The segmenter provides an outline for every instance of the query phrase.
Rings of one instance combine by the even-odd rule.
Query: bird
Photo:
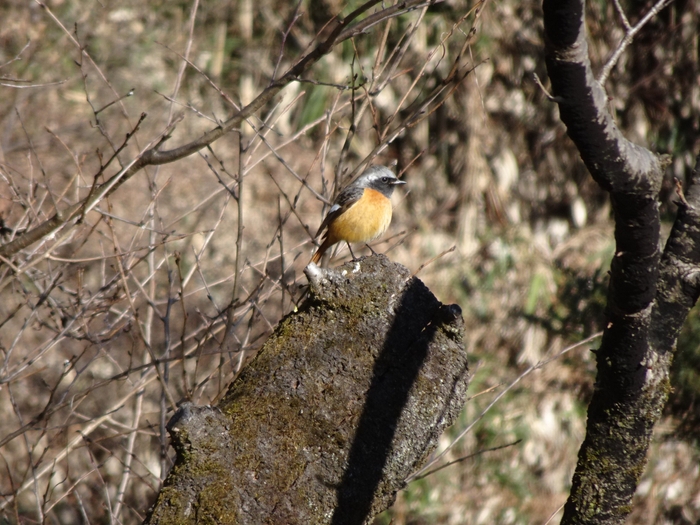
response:
[[[346,241],[354,260],[350,243],[367,243],[382,235],[389,226],[392,216],[392,207],[390,198],[397,185],[405,184],[405,181],[399,179],[389,168],[379,165],[373,165],[366,169],[359,177],[340,192],[314,237],[318,238],[323,233],[323,242],[313,256],[311,262],[317,264],[329,247],[341,241]]]

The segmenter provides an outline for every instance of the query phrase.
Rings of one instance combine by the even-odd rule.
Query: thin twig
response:
[[[113,100],[94,112],[95,114],[96,115],[115,104],[126,98],[133,96],[135,92],[135,88],[131,88],[126,94],[119,97]]]
[[[14,62],[17,61],[21,60],[21,56],[31,44],[31,40],[28,40],[26,44],[23,47],[15,56],[15,57],[4,63],[0,65],[0,69],[1,69]]]
[[[186,67],[189,61],[189,57],[194,39],[194,29],[196,20],[196,16],[199,5],[199,0],[194,0],[190,12],[188,37],[182,63],[180,65],[171,97],[172,99],[176,99],[179,92]],[[167,120],[168,124],[172,123],[174,109],[174,105],[171,103]]]
[[[619,0],[613,0],[614,5],[616,10],[622,21],[623,26],[627,32],[633,29],[621,5]]]
[[[554,518],[564,507],[566,503],[567,502],[564,502],[551,514],[547,520],[543,525],[548,525]]]
[[[486,453],[500,450],[514,446],[522,442],[522,438],[507,444],[494,447],[477,451],[477,452],[464,456],[428,471],[412,480],[415,481],[423,479],[444,469],[450,466],[461,463],[465,461]]]
[[[638,23],[634,27],[630,27],[629,23],[620,6],[618,10],[621,16],[626,32],[625,36],[603,67],[598,78],[598,82],[602,85],[604,85],[611,71],[614,67],[622,54],[625,50],[632,42],[636,34],[658,13],[665,7],[670,4],[671,0],[658,0],[654,5]],[[615,1],[616,7],[620,5]]]
[[[240,280],[242,255],[243,232],[244,228],[243,201],[243,179],[244,165],[243,161],[245,152],[245,148],[243,144],[244,139],[242,133],[238,133],[239,157],[238,173],[237,177],[238,187],[238,193],[236,201],[237,205],[237,221],[236,244],[236,253],[234,267],[234,281],[231,304],[236,304]]]
[[[563,99],[554,96],[550,94],[541,81],[541,80],[537,74],[533,72],[532,76],[535,83],[540,89],[547,99],[553,102],[561,102]]]
[[[126,447],[124,454],[122,473],[121,479],[117,489],[116,502],[113,510],[115,521],[117,523],[121,521],[119,517],[124,503],[124,499],[131,472],[131,466],[134,455],[134,449],[142,411],[144,390],[140,389],[134,401],[134,408],[132,422],[132,429],[128,436]]]
[[[442,252],[421,265],[413,274],[413,277],[417,276],[419,272],[420,272],[427,266],[439,259],[450,253],[454,252],[456,248],[456,245],[453,245],[452,247]]]
[[[278,56],[271,78],[273,82],[277,75],[278,70],[284,55],[284,50],[288,36],[297,21],[301,16],[301,12],[302,0],[298,0],[298,1],[293,14],[290,22],[287,26],[286,30],[283,32],[282,37],[280,44],[280,50]]]

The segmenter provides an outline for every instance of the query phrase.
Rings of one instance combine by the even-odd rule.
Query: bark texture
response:
[[[285,318],[254,360],[232,384],[218,407],[183,406],[168,425],[178,457],[146,524],[194,523],[355,524],[369,523],[374,515],[390,506],[407,476],[421,465],[464,404],[469,376],[463,341],[463,323],[458,305],[443,305],[406,268],[375,255],[328,271],[312,265],[306,270],[310,283],[310,296],[301,309]]]
[[[593,178],[610,193],[615,219],[616,252],[611,267],[604,337],[597,353],[597,375],[595,389],[588,411],[587,434],[580,450],[570,496],[564,510],[563,524],[615,524],[624,522],[631,509],[632,497],[644,468],[654,425],[660,417],[669,389],[669,370],[679,331],[689,311],[698,299],[699,224],[697,211],[700,207],[697,174],[688,182],[687,199],[679,201],[679,213],[665,250],[660,247],[659,193],[666,161],[648,150],[631,143],[622,135],[608,111],[605,91],[594,77],[590,66],[584,16],[586,3],[582,0],[545,0],[543,4],[546,42],[546,61],[555,99],[559,106],[561,118]]]

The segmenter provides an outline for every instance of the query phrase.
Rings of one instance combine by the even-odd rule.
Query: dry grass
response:
[[[395,218],[389,235],[374,246],[415,271],[454,245],[457,249],[427,264],[418,274],[444,302],[458,302],[466,313],[468,347],[474,366],[473,395],[458,425],[444,438],[445,447],[527,368],[599,329],[601,302],[612,241],[607,200],[589,178],[558,119],[556,110],[531,79],[533,71],[545,79],[538,4],[529,2],[487,3],[478,15],[460,2],[447,2],[431,10],[418,9],[387,20],[333,50],[240,127],[194,155],[170,164],[145,168],[70,224],[5,259],[0,267],[0,418],[2,516],[9,522],[140,522],[171,463],[164,426],[179,400],[212,403],[301,295],[303,270],[313,250],[312,236],[330,198],[365,163],[397,163],[409,190],[395,197]],[[330,1],[310,5],[247,0],[214,4],[49,2],[46,6],[7,1],[0,8],[0,131],[0,214],[4,243],[91,195],[92,189],[126,166],[176,121],[167,149],[195,139],[253,98],[329,32],[324,23],[343,6]],[[565,499],[584,425],[585,403],[594,377],[594,362],[588,350],[578,349],[522,379],[445,456],[451,459],[522,439],[517,445],[480,455],[410,485],[389,513],[396,523],[544,523]],[[697,67],[681,56],[695,1],[656,19],[607,84],[621,122],[631,137],[675,155],[674,175],[683,178],[693,147],[684,116],[698,112]],[[697,450],[673,438],[656,447],[630,523],[682,523],[672,516],[699,518]],[[591,5],[593,56],[601,64],[620,36],[608,30],[613,8]],[[463,51],[464,80],[429,99]],[[658,67],[665,58],[684,71]]]

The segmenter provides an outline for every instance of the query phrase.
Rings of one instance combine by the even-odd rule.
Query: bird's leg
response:
[[[349,242],[346,242],[346,243],[351,254],[353,262],[354,261],[358,259],[354,256],[353,250],[352,252],[351,246]]]
[[[366,247],[371,251],[372,255],[375,255],[376,257],[377,254],[372,248],[369,244],[366,244]]]

